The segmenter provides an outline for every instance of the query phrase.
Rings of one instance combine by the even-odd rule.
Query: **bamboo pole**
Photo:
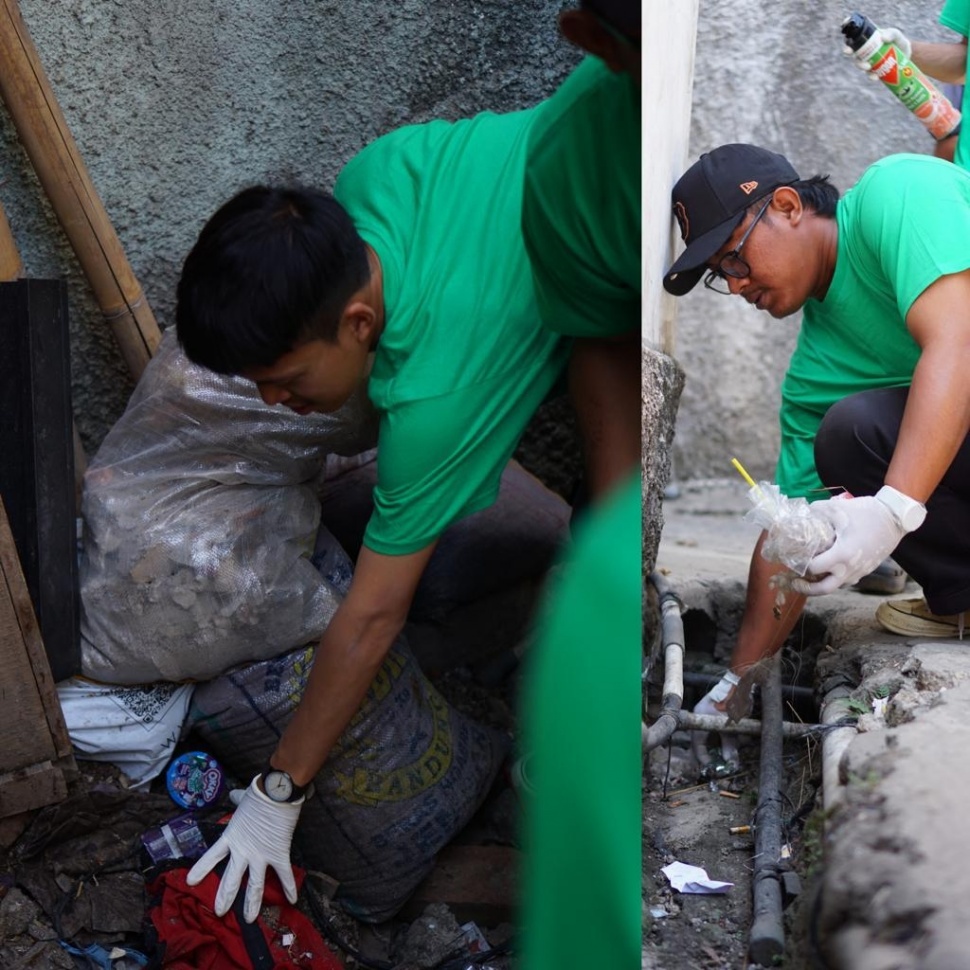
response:
[[[160,332],[150,307],[129,264],[97,192],[94,187],[54,95],[19,10],[17,0],[0,0],[0,92],[29,158],[82,267],[105,318],[112,329],[133,379],[137,381],[160,341]]]

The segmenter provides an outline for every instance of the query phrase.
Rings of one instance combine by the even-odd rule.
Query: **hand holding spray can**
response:
[[[961,122],[961,113],[896,44],[885,42],[877,26],[861,13],[853,13],[842,22],[841,29],[846,44],[857,59],[868,64],[871,71],[921,122],[937,140],[942,140],[955,132]]]

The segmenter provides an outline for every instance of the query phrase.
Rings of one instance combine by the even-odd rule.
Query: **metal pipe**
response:
[[[757,736],[763,734],[763,721],[745,718],[738,721],[730,721],[727,715],[701,715],[681,710],[678,715],[678,726],[683,729],[710,732],[716,732],[720,734],[736,734]],[[785,738],[803,738],[827,731],[824,725],[782,721],[780,730]]]
[[[766,676],[762,686],[762,726],[758,802],[755,814],[755,848],[753,882],[753,919],[749,943],[749,956],[761,966],[773,966],[784,950],[784,930],[782,918],[781,860],[782,830],[781,818],[783,774],[782,758],[783,748],[781,675],[779,654],[775,654],[766,665]]]
[[[684,629],[681,615],[682,603],[665,580],[658,572],[653,572],[649,577],[658,594],[661,617],[661,641],[664,647],[664,680],[661,712],[652,725],[642,731],[644,753],[668,741],[678,727],[684,691],[683,672],[684,642]]]
[[[685,672],[683,676],[685,686],[696,686],[707,690],[715,686],[721,678],[721,674],[708,674],[696,672]],[[782,684],[783,698],[795,700],[814,701],[815,693],[813,688],[792,684]]]
[[[839,766],[845,749],[858,732],[856,725],[857,716],[849,705],[851,700],[851,691],[846,685],[841,685],[826,693],[821,710],[821,721],[827,728],[822,747],[822,773],[823,807],[826,819],[831,818],[831,810],[840,802],[844,795],[844,790],[840,780]],[[851,723],[845,726],[839,726],[847,719],[851,719]]]

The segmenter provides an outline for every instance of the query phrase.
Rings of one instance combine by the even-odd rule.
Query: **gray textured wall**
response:
[[[297,179],[329,187],[343,163],[377,135],[408,122],[527,107],[551,93],[579,55],[556,34],[557,0],[282,0],[21,0],[20,7],[64,114],[127,255],[161,326],[171,324],[177,271],[202,224],[217,206],[243,185],[262,180]],[[29,276],[67,278],[71,313],[72,375],[76,419],[88,450],[93,451],[124,407],[131,388],[124,366],[4,110],[0,110],[0,195]]]
[[[832,0],[765,2],[761,0],[701,0],[696,51],[690,161],[719,144],[735,141],[754,142],[785,153],[803,176],[826,172],[843,191],[856,180],[869,163],[897,151],[931,152],[933,140],[882,84],[868,80],[841,55],[840,22],[855,9],[881,24],[900,26],[911,38],[935,40],[957,39],[935,22],[943,1],[876,0],[859,7]],[[796,338],[799,318],[776,320],[734,298],[716,296],[700,287],[679,301],[675,354],[687,376],[678,414],[674,453],[675,472],[680,479],[734,476],[729,457],[736,455],[756,476],[771,476],[778,445],[777,414],[780,381]]]

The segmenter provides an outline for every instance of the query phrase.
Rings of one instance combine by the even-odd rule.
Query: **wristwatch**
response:
[[[925,505],[921,503],[890,486],[884,484],[874,496],[891,510],[905,532],[909,533],[919,528],[925,519],[927,512]]]
[[[280,803],[290,803],[295,802],[302,798],[310,785],[297,785],[287,771],[267,765],[262,774],[262,787],[264,792],[272,801]]]

